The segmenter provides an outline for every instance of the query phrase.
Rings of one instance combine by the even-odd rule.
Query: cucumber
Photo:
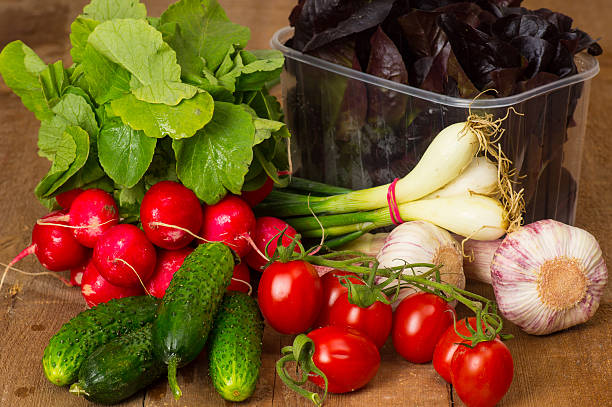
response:
[[[176,380],[176,369],[185,365],[195,359],[203,349],[212,326],[213,319],[225,291],[231,280],[234,264],[234,258],[230,249],[222,243],[206,243],[198,246],[185,260],[180,268],[174,275],[158,309],[158,316],[153,324],[153,350],[155,357],[168,365],[168,381],[175,398],[180,399],[181,391]]]
[[[112,300],[82,312],[61,327],[59,331],[51,338],[47,347],[45,348],[42,361],[45,374],[49,381],[59,386],[70,384],[76,381],[81,364],[92,352],[114,338],[137,329],[154,320],[158,303],[156,298],[148,296],[138,296]]]
[[[152,356],[152,340],[151,323],[143,327],[126,335],[116,338],[99,348],[84,361],[79,371],[78,381],[69,388],[71,393],[84,396],[87,400],[105,404],[113,404],[129,397],[153,382],[163,374],[166,366]]]
[[[261,363],[263,328],[263,321],[255,300],[246,294],[238,292],[227,292],[221,306],[215,318],[214,326],[209,339],[209,373],[216,391],[226,400],[237,402],[242,401],[250,397],[254,392],[260,372]]]

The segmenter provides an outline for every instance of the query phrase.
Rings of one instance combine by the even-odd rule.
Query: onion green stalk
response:
[[[397,202],[401,203],[413,201],[423,197],[441,188],[456,178],[464,169],[468,167],[476,155],[489,147],[489,137],[494,131],[488,134],[474,129],[475,123],[469,120],[467,122],[457,123],[448,126],[435,137],[413,170],[397,182],[395,189]],[[372,188],[335,195],[319,200],[308,202],[273,202],[260,205],[260,211],[277,216],[292,216],[303,215],[311,213],[342,213],[372,210],[387,206],[387,194],[390,184]]]
[[[478,195],[465,195],[452,197],[421,200],[405,203],[398,206],[401,217],[404,221],[415,220],[424,220],[455,233],[464,236],[477,240],[494,240],[504,235],[509,225],[507,213],[501,203],[497,200],[489,197]],[[374,229],[392,225],[389,207],[373,211],[357,212],[347,214],[329,215],[316,217],[289,218],[285,220],[305,237],[321,237],[324,233],[326,237],[335,237],[358,231],[365,233]]]

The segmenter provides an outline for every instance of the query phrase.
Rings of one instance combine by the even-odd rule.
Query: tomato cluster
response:
[[[259,284],[258,297],[262,313],[270,325],[280,333],[297,334],[316,328],[307,335],[314,343],[313,363],[328,377],[328,392],[343,393],[361,388],[373,378],[381,364],[379,350],[390,335],[394,347],[401,356],[412,363],[427,363],[433,361],[434,369],[447,381],[453,384],[461,400],[468,406],[494,406],[509,389],[513,374],[513,362],[508,348],[498,339],[482,342],[473,347],[458,334],[468,337],[472,335],[464,319],[455,324],[456,312],[445,300],[431,293],[416,293],[404,299],[393,313],[390,304],[377,301],[365,309],[351,303],[347,286],[341,284],[340,279],[359,285],[364,283],[356,274],[335,270],[319,277],[313,266],[301,259],[285,263],[275,262],[265,270]],[[312,375],[308,379],[324,388],[324,381],[320,376]],[[476,328],[476,318],[469,318],[470,327]]]

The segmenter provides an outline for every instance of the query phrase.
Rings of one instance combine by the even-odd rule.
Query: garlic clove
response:
[[[581,229],[552,220],[543,220],[528,225],[508,235],[496,251],[491,266],[491,276],[497,302],[502,315],[528,333],[542,335],[565,329],[588,320],[597,309],[607,281],[607,269],[598,243],[591,234]]]
[[[440,279],[461,289],[465,288],[465,276],[463,272],[463,259],[460,246],[447,231],[428,222],[422,221],[405,222],[398,226],[389,233],[376,257],[380,267],[387,268],[400,266],[413,263],[421,263],[442,264],[443,266],[440,270]],[[404,297],[419,291],[411,287],[402,289],[397,300],[393,305],[394,309]],[[418,275],[422,274],[430,269],[417,266],[413,272]],[[406,269],[403,274],[412,274],[413,269]],[[397,286],[396,282],[390,284],[390,287]]]

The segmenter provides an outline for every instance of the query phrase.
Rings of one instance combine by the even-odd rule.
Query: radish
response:
[[[264,183],[261,187],[255,190],[251,191],[242,190],[240,197],[252,207],[254,207],[265,199],[270,193],[274,187],[274,183],[272,179],[268,177]]]
[[[143,290],[141,286],[129,287],[130,288],[116,286],[107,281],[99,272],[92,259],[87,265],[82,276],[81,292],[88,306],[92,307],[102,303],[108,302],[112,299],[143,295]]]
[[[256,225],[253,234],[253,242],[261,253],[265,253],[269,258],[273,256],[278,244],[279,234],[284,230],[284,234],[282,238],[282,246],[286,247],[290,245],[292,239],[297,233],[295,229],[282,220],[274,217],[261,217],[256,219]],[[268,260],[263,258],[259,251],[253,250],[246,257],[246,261],[249,266],[255,270],[263,272]],[[293,251],[299,252],[299,248],[297,245]],[[268,244],[267,253],[265,251]]]
[[[78,195],[74,200],[70,208],[69,217],[69,224],[74,227],[73,232],[76,239],[83,245],[87,247],[93,248],[98,238],[106,231],[115,225],[119,223],[119,212],[116,204],[112,196],[108,193],[100,189],[89,189]]]
[[[149,189],[143,198],[140,209],[140,219],[147,238],[154,244],[159,247],[170,250],[180,249],[188,245],[199,231],[202,223],[202,212],[200,202],[193,192],[179,183],[171,181],[163,181],[156,184]]]
[[[154,272],[151,278],[147,281],[146,286],[147,291],[152,295],[158,298],[162,298],[171,281],[174,274],[180,267],[185,259],[194,249],[189,247],[177,250],[159,250],[157,254],[157,261]]]
[[[74,287],[80,287],[82,283],[82,278],[85,270],[87,266],[87,264],[83,265],[83,266],[70,270],[70,284]]]
[[[9,264],[7,269],[28,255],[35,254],[42,266],[51,271],[61,271],[79,267],[87,261],[89,252],[86,248],[77,242],[74,237],[71,230],[62,226],[68,224],[64,221],[59,221],[57,225],[53,225],[35,224],[32,232],[32,244],[25,249],[14,258]],[[66,215],[67,211],[63,210],[50,213],[39,220],[41,221]]]
[[[88,250],[88,256],[87,260],[81,266],[74,268],[70,269],[70,284],[74,287],[80,287],[82,283],[82,277],[85,270],[87,266],[91,260],[93,252],[93,250]]]
[[[96,267],[102,276],[112,284],[123,287],[144,286],[144,282],[150,278],[155,268],[156,260],[155,248],[149,241],[142,230],[131,224],[121,224],[113,227],[103,234],[98,240],[94,249],[93,258]]]
[[[253,212],[247,203],[241,199],[232,195],[228,195],[215,205],[205,206],[203,210],[203,222],[200,236],[206,241],[219,241],[224,243],[235,252],[238,257],[243,257],[248,254],[251,249],[249,241],[251,240],[251,234],[255,227],[256,221]]]
[[[58,194],[55,198],[58,204],[64,209],[70,209],[71,205],[78,195],[79,195],[84,191],[80,188],[77,188]]]
[[[230,285],[227,288],[227,290],[232,291],[237,291],[249,294],[249,296],[252,291],[252,287],[250,283],[250,272],[248,268],[245,263],[238,263],[234,268],[232,277]]]

